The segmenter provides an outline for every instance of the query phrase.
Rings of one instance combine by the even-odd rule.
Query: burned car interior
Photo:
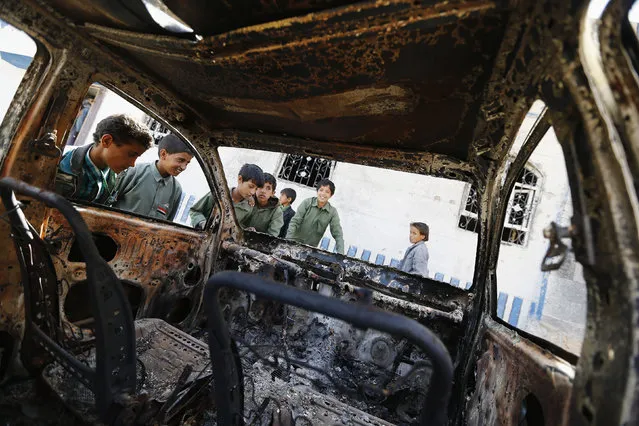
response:
[[[639,46],[629,0],[555,2],[524,0],[237,2],[190,0],[4,0],[0,5],[0,42],[7,28],[14,42],[0,46],[0,78],[14,81],[0,129],[0,239],[0,418],[7,424],[235,424],[609,425],[639,423],[639,276],[639,200],[637,196],[639,101]],[[139,158],[158,162],[160,139],[171,133],[188,146],[194,160],[180,179],[182,194],[174,217],[140,215],[99,203],[68,199],[55,192],[58,167],[65,153],[88,146],[99,119],[125,112],[149,128],[150,149]],[[296,188],[299,199],[315,197],[323,178],[335,180],[331,201],[340,213],[346,243],[342,255],[333,228],[314,247],[242,225],[233,193],[241,164],[252,162],[278,178],[278,188]],[[428,271],[418,275],[403,270],[406,228],[424,219],[430,224]],[[213,204],[200,229],[189,221],[189,209],[208,192]],[[17,50],[19,32],[35,46],[30,58]]]

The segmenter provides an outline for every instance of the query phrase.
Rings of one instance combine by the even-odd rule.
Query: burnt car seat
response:
[[[243,368],[238,349],[225,319],[225,311],[220,301],[220,291],[224,288],[248,293],[264,300],[274,301],[340,320],[361,329],[371,329],[403,337],[418,347],[429,357],[432,367],[430,383],[417,418],[418,423],[425,426],[443,426],[448,423],[447,410],[452,387],[453,371],[452,361],[447,349],[435,334],[415,320],[363,303],[351,303],[310,291],[267,280],[256,275],[225,270],[209,278],[204,293],[204,305],[208,311],[209,348],[214,366],[214,395],[217,408],[217,420],[219,425],[241,425],[245,423],[244,403]],[[353,424],[388,425],[391,424],[355,409],[336,399],[317,393],[307,387],[296,388],[287,380],[286,389],[278,389],[273,392],[286,396],[286,402],[278,403],[277,417],[273,418],[272,424],[296,424],[295,418],[306,420],[298,424],[328,425],[333,424]],[[305,413],[297,417],[296,411]],[[290,410],[284,407],[295,407]]]
[[[11,227],[11,233],[20,263],[25,302],[25,332],[20,354],[23,364],[33,373],[41,374],[44,381],[69,408],[89,423],[124,424],[174,423],[184,416],[185,410],[201,411],[202,404],[208,405],[208,392],[212,374],[208,349],[200,341],[159,319],[145,319],[134,321],[132,312],[120,281],[107,263],[99,254],[86,223],[70,202],[55,193],[37,188],[12,178],[1,178],[0,193]],[[59,285],[53,264],[45,242],[27,220],[14,193],[30,197],[60,211],[73,229],[86,262],[86,270],[90,296],[88,301],[94,320],[91,339],[78,339],[67,324],[62,323],[59,312]]]

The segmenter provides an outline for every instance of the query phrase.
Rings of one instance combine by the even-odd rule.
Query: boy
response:
[[[318,184],[317,197],[312,197],[304,200],[300,205],[297,212],[290,222],[286,237],[291,240],[313,246],[317,246],[329,224],[332,235],[336,242],[336,251],[341,254],[344,254],[343,232],[341,226],[339,216],[337,210],[327,201],[335,194],[335,186],[333,182],[327,179],[322,179]]]
[[[251,197],[255,195],[257,188],[264,185],[264,173],[260,167],[254,164],[244,164],[239,172],[237,187],[231,189],[231,196],[236,216],[239,224],[245,228],[247,219],[254,207],[254,201]],[[210,192],[194,204],[189,213],[191,224],[197,229],[203,229],[207,219],[210,215],[213,207],[213,198]]]
[[[185,170],[193,157],[193,153],[187,145],[178,137],[172,134],[168,134],[161,139],[158,145],[158,160],[153,163],[139,164],[127,170],[118,176],[116,187],[108,203],[115,208],[154,218],[172,221],[177,213],[182,192],[181,184],[174,178]]]
[[[281,191],[279,200],[283,213],[283,219],[284,223],[279,234],[279,238],[285,238],[289,225],[291,218],[297,213],[292,208],[292,204],[296,198],[296,191],[291,188],[285,188]]]
[[[252,228],[259,232],[267,233],[273,236],[278,236],[284,222],[282,209],[279,206],[279,200],[274,195],[277,183],[275,177],[269,173],[264,173],[264,185],[256,190],[256,204],[247,222],[247,227]]]
[[[86,145],[66,153],[60,161],[55,181],[56,192],[70,199],[103,204],[111,194],[116,182],[116,174],[134,165],[136,159],[151,146],[152,139],[148,129],[126,115],[119,114],[107,117],[99,122],[93,135],[94,143]]]

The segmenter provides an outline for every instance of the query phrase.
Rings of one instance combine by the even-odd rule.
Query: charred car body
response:
[[[635,424],[639,419],[637,264],[639,204],[636,194],[639,44],[627,19],[630,1],[610,1],[594,28],[586,23],[587,2],[519,1],[256,2],[146,1],[4,0],[0,6],[0,18],[30,35],[39,47],[0,127],[3,210],[0,309],[2,409],[12,422],[63,424],[82,420],[119,424],[240,423],[605,424]],[[466,289],[240,228],[236,221],[218,147],[258,148],[458,180],[473,184],[478,196],[476,259],[472,285]],[[124,96],[194,145],[215,201],[204,231],[79,203],[74,205],[51,193],[61,152],[88,88],[95,80]],[[548,228],[549,248],[542,267],[555,270],[562,262],[568,237],[588,287],[584,343],[578,356],[499,320],[496,272],[509,196],[528,159],[552,124],[563,151],[573,207],[571,226]],[[546,103],[515,157],[508,157],[519,126],[534,100]],[[38,409],[24,408],[36,391],[43,402]],[[398,281],[407,292],[386,285]]]

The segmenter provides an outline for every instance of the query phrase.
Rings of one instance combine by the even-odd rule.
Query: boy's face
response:
[[[181,172],[185,170],[193,157],[192,155],[184,152],[169,154],[164,148],[160,152],[160,167],[171,176],[178,176]]]
[[[410,226],[410,230],[409,239],[412,244],[414,244],[425,239],[425,236],[422,234],[420,232],[416,227],[412,226]]]
[[[259,205],[264,207],[268,204],[268,200],[274,195],[274,191],[271,183],[267,182],[260,188],[258,188],[256,192],[257,196],[257,201]]]
[[[320,202],[324,203],[328,201],[332,196],[332,193],[329,186],[321,186],[317,191],[317,197]]]
[[[253,180],[244,181],[241,176],[238,176],[238,184],[237,189],[241,196],[246,199],[256,194],[257,186]]]
[[[282,205],[288,205],[290,204],[292,199],[285,194],[281,192],[280,194],[279,203]]]
[[[104,149],[103,158],[109,168],[116,173],[119,173],[128,168],[133,167],[138,157],[146,151],[146,147],[134,141],[123,141],[120,145],[116,144],[112,136],[107,134],[108,135],[103,135],[100,142]]]

